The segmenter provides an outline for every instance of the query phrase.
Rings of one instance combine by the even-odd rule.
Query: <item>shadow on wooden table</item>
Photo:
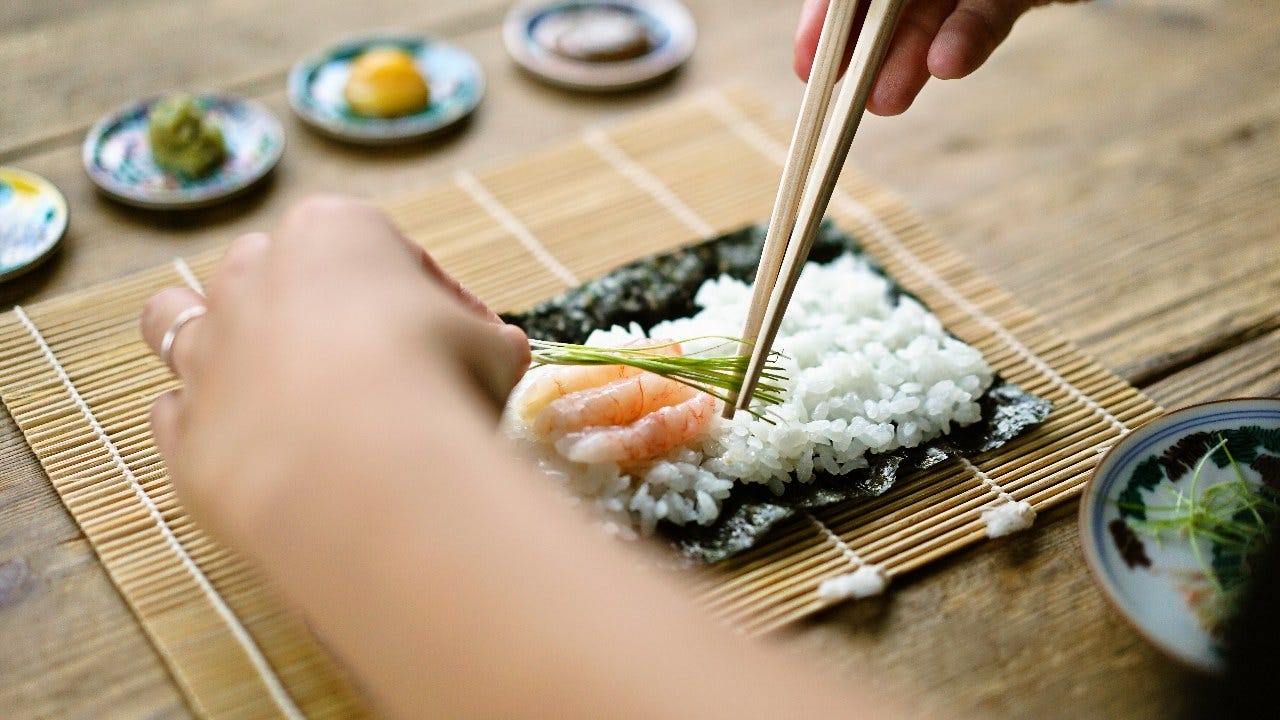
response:
[[[278,179],[284,169],[278,167],[266,175],[263,179],[231,198],[208,207],[183,210],[155,210],[135,207],[121,203],[101,193],[94,194],[99,209],[123,225],[136,228],[141,232],[153,232],[158,228],[166,230],[199,230],[215,228],[257,211],[269,201],[277,186],[284,183]]]
[[[0,283],[0,308],[8,309],[12,305],[21,303],[23,299],[34,295],[49,284],[67,251],[63,248],[73,239],[70,230],[56,249],[36,265],[18,276]]]
[[[296,133],[307,133],[318,140],[326,152],[334,153],[342,159],[361,162],[415,159],[434,153],[442,152],[458,142],[476,121],[473,115],[464,118],[453,124],[422,138],[400,143],[381,145],[368,145],[352,143],[335,138],[305,126],[300,122],[296,122]],[[475,111],[482,112],[482,108]]]

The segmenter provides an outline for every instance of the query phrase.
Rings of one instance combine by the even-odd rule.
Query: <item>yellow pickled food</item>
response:
[[[362,53],[352,64],[351,73],[344,89],[344,95],[354,112],[363,115],[379,117],[392,117],[410,114],[420,110],[428,105],[430,98],[429,88],[423,76],[417,69],[412,55],[402,50],[394,48],[375,48]]]

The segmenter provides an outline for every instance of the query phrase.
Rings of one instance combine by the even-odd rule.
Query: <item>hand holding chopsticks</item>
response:
[[[825,18],[812,71],[806,89],[767,232],[740,351],[751,353],[741,390],[725,410],[726,418],[749,402],[777,334],[781,321],[828,205],[898,19],[906,0],[870,0],[867,15],[855,45],[853,56],[830,121],[821,134],[821,144],[815,154],[815,146],[826,115],[858,0],[832,0]]]

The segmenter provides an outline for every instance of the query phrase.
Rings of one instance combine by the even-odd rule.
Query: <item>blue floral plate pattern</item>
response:
[[[1131,433],[1111,448],[1096,468],[1080,504],[1080,530],[1086,559],[1096,579],[1117,607],[1152,642],[1176,658],[1211,673],[1222,670],[1221,639],[1205,617],[1216,581],[1204,571],[1211,562],[1214,569],[1225,552],[1202,534],[1194,538],[1180,532],[1151,533],[1149,520],[1168,517],[1169,508],[1190,498],[1206,498],[1205,491],[1219,484],[1242,481],[1258,490],[1263,483],[1280,491],[1280,399],[1257,398],[1213,402],[1173,411]],[[1226,449],[1211,450],[1222,441]]]
[[[361,144],[390,144],[420,139],[442,130],[469,115],[479,105],[485,89],[483,72],[473,57],[461,48],[433,39],[406,35],[381,35],[347,41],[317,55],[300,61],[291,70],[288,81],[288,96],[291,107],[308,124],[331,137]],[[392,118],[370,117],[353,112],[343,94],[354,61],[361,53],[376,47],[394,47],[411,54],[429,86],[430,103],[417,113]]]
[[[68,222],[68,208],[63,195],[48,181],[38,175],[11,167],[0,167],[0,280],[11,278],[33,267],[54,250],[65,232]]]
[[[221,165],[205,176],[191,179],[162,169],[153,161],[147,129],[148,112],[159,96],[132,104],[104,118],[91,129],[82,146],[82,161],[90,179],[107,194],[127,204],[150,209],[186,209],[210,205],[233,196],[261,180],[278,162],[284,149],[285,137],[280,123],[270,111],[255,102],[240,98],[203,93],[195,98],[208,120],[221,128],[228,155]]]

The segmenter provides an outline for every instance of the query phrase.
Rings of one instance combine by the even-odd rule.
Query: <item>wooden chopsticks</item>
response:
[[[820,149],[815,151],[859,0],[832,0],[825,17],[812,69],[773,208],[739,352],[751,354],[741,390],[725,408],[725,417],[731,417],[737,409],[746,409],[758,382],[799,276],[818,231],[866,105],[870,90],[884,57],[905,0],[871,0],[831,120],[822,132]]]

